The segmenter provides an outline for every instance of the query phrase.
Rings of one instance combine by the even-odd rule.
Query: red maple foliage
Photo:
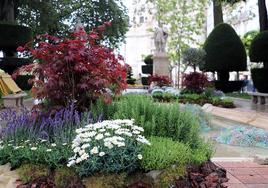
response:
[[[149,84],[151,84],[151,82],[155,82],[156,84],[157,85],[161,87],[163,86],[167,86],[171,84],[171,80],[168,76],[152,75],[148,77]]]
[[[192,72],[188,74],[184,74],[183,77],[182,82],[182,86],[188,90],[189,91],[195,93],[201,93],[205,87],[209,82],[207,76],[203,73],[196,72]]]
[[[86,107],[102,95],[109,102],[109,89],[113,91],[116,95],[126,88],[126,67],[119,62],[124,59],[123,58],[114,54],[113,50],[98,43],[98,39],[100,39],[100,34],[109,23],[109,21],[102,26],[100,26],[88,34],[82,28],[78,31],[75,31],[70,37],[61,39],[47,34],[42,35],[37,38],[35,44],[28,44],[23,47],[19,47],[17,51],[24,53],[29,53],[35,65],[32,64],[27,66],[22,67],[12,76],[15,76],[21,72],[30,70],[36,77],[32,80],[34,84],[33,89],[32,89],[38,99],[45,99],[54,105],[61,106],[66,106],[71,102],[75,102],[78,107]]]

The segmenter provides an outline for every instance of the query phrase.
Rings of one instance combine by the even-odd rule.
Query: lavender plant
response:
[[[56,112],[52,112],[48,114],[42,114],[34,115],[37,111],[30,111],[26,109],[22,110],[22,112],[18,114],[15,110],[8,109],[0,113],[0,121],[3,122],[0,138],[4,141],[9,141],[11,140],[15,143],[22,140],[28,140],[35,141],[39,139],[45,139],[53,143],[70,143],[74,137],[74,130],[82,126],[100,120],[98,119],[94,120],[90,112],[81,113],[76,110],[74,104],[71,104],[69,107],[61,109],[61,110]]]

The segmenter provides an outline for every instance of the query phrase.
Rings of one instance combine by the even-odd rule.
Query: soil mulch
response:
[[[175,181],[175,187],[178,188],[227,188],[226,184],[224,183],[228,182],[228,179],[226,175],[226,170],[217,166],[212,162],[211,161],[207,161],[202,164],[203,165],[197,166],[188,166],[187,168],[187,172],[186,176],[182,177]]]
[[[17,188],[57,188],[54,182],[54,178],[51,176],[45,176],[37,178],[32,181],[25,184],[18,185]],[[85,188],[85,187],[80,180],[78,183],[77,181],[73,181],[75,182],[72,182],[66,187],[63,188]]]

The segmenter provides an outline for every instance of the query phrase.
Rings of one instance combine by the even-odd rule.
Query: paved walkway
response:
[[[215,162],[217,165],[222,167],[226,169],[227,171],[227,176],[229,179],[228,184],[227,182],[228,188],[268,188],[268,165],[260,165],[253,162]]]

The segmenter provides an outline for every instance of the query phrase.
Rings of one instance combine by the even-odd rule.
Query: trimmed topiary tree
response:
[[[142,73],[145,74],[152,75],[153,73],[153,55],[147,55],[144,59],[144,63],[147,65],[142,65]],[[149,82],[148,77],[142,77],[142,85],[149,85]]]
[[[227,24],[223,23],[218,25],[217,25],[208,37],[204,45],[204,49],[207,54],[205,60],[204,70],[208,72],[217,72],[218,76],[218,81],[215,82],[225,83],[223,84],[215,84],[216,88],[225,92],[230,92],[230,88],[234,91],[239,90],[242,86],[242,81],[241,83],[241,87],[229,87],[228,91],[224,88],[224,84],[229,86],[233,84],[237,86],[237,82],[241,81],[230,82],[229,79],[229,72],[234,71],[247,71],[247,57],[245,49],[243,44],[240,38],[232,27]],[[222,87],[217,88],[217,85]]]
[[[23,58],[18,58],[16,52],[17,54],[17,47],[23,45],[32,40],[32,33],[30,28],[28,27],[17,25],[15,23],[11,23],[1,22],[0,25],[0,34],[1,32],[0,39],[0,51],[4,51],[4,58],[0,58],[0,68],[4,70],[6,72],[10,74],[11,74],[18,68],[23,65],[29,64],[31,60]]]
[[[268,82],[267,84],[268,76],[268,55],[267,51],[268,47],[268,31],[264,31],[260,33],[253,39],[249,51],[250,61],[253,62],[259,63],[263,63],[263,68],[255,68],[251,70],[252,75],[252,79],[255,87],[256,87],[259,92],[268,93]]]

